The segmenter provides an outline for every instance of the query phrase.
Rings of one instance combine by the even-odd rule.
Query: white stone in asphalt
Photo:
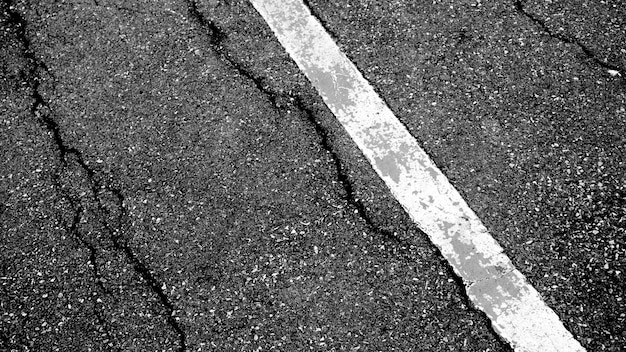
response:
[[[495,329],[516,351],[539,352],[572,352],[585,350],[565,328],[559,318],[544,302],[538,293],[514,266],[480,220],[433,162],[364,78],[351,61],[343,54],[323,27],[301,0],[251,0],[253,5],[265,20],[283,46],[318,91],[325,102],[410,216],[431,239],[464,282],[467,294],[475,306],[486,313]]]

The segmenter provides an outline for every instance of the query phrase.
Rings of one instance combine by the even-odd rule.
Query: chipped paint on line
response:
[[[463,281],[470,300],[489,317],[495,330],[518,351],[531,352],[579,352],[585,350],[564,327],[559,318],[543,301],[538,293],[514,266],[480,220],[415,140],[335,43],[301,0],[251,0],[252,4],[266,21],[282,45],[318,91],[325,103],[337,118],[390,190],[412,219],[430,238]]]
[[[382,158],[378,157],[375,158],[376,167],[380,170],[383,175],[388,176],[396,183],[399,181],[399,177],[401,172],[400,168],[398,166],[398,162],[399,158],[397,158],[395,152],[391,151],[386,155]]]

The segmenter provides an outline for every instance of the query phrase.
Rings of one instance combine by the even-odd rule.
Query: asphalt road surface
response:
[[[2,1],[0,15],[1,104],[0,120],[0,350],[15,351],[511,351],[494,332],[487,318],[470,303],[460,281],[423,232],[409,219],[248,1],[192,0],[113,1],[77,0],[73,1]],[[468,202],[513,261],[587,351],[626,351],[626,314],[624,278],[626,264],[626,3],[616,0],[596,2],[576,1],[306,1],[307,5]]]

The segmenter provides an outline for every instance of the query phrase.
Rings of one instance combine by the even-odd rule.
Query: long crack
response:
[[[350,177],[345,171],[340,158],[330,140],[328,131],[316,117],[315,112],[305,104],[302,98],[292,93],[278,92],[269,85],[264,83],[264,78],[256,76],[253,72],[230,55],[223,44],[227,38],[226,34],[212,21],[207,19],[197,8],[195,1],[189,0],[189,14],[199,27],[207,31],[213,49],[221,59],[227,63],[241,75],[249,80],[269,101],[277,113],[284,113],[287,107],[280,104],[285,102],[305,115],[320,139],[320,143],[325,151],[330,154],[333,161],[338,179],[345,193],[344,199],[356,210],[358,215],[363,219],[369,229],[378,234],[384,239],[403,249],[409,249],[414,246],[409,240],[398,237],[394,232],[382,228],[376,224],[369,214],[367,208],[356,196]],[[466,307],[474,307],[465,291],[466,287],[462,278],[458,276],[450,264],[444,258],[439,249],[433,246],[447,272],[455,281],[462,291],[462,296]],[[426,234],[419,230],[421,235],[427,239]],[[474,309],[478,312],[484,315],[482,311]],[[499,336],[493,331],[495,336]],[[501,340],[505,345],[507,343]]]
[[[381,228],[374,222],[369,214],[365,205],[359,200],[355,194],[354,188],[348,174],[345,171],[340,158],[331,143],[328,131],[316,117],[314,111],[308,107],[300,97],[290,92],[279,92],[266,83],[264,78],[256,75],[233,57],[225,48],[226,34],[212,21],[206,18],[199,10],[194,0],[187,0],[189,17],[195,22],[197,26],[203,29],[209,37],[212,48],[220,58],[240,74],[251,82],[268,100],[272,105],[276,112],[283,114],[291,107],[300,111],[313,127],[320,140],[323,149],[331,156],[339,182],[345,193],[345,200],[356,209],[358,214],[364,221],[369,229],[381,235],[385,239],[404,249],[408,249],[414,246],[410,242],[397,236],[394,232]]]
[[[553,31],[546,23],[547,22],[525,9],[525,2],[521,0],[514,0],[514,6],[517,12],[524,16],[536,25],[545,33],[549,36],[568,44],[578,46],[581,51],[593,62],[606,70],[622,76],[622,78],[626,80],[626,69],[617,65],[600,59],[595,52],[585,45],[577,38],[571,35],[561,33]]]
[[[30,113],[51,135],[55,146],[58,152],[61,164],[53,176],[56,186],[64,197],[69,203],[73,213],[71,222],[66,227],[69,233],[82,245],[89,251],[89,263],[92,268],[94,280],[98,288],[104,293],[110,293],[104,285],[97,263],[98,249],[83,236],[78,227],[85,211],[81,205],[81,199],[73,196],[69,190],[64,189],[61,179],[61,173],[69,168],[73,160],[86,175],[86,179],[97,205],[99,212],[111,219],[114,211],[107,209],[103,196],[105,190],[112,193],[116,200],[117,216],[117,227],[102,218],[98,219],[108,232],[110,240],[116,250],[123,253],[135,272],[139,274],[150,289],[157,297],[165,311],[163,315],[167,323],[178,337],[178,351],[186,351],[186,337],[185,333],[175,317],[175,309],[163,290],[162,285],[139,258],[122,236],[122,231],[125,219],[129,217],[124,203],[124,198],[120,190],[109,186],[99,179],[95,169],[90,167],[80,151],[64,142],[58,123],[54,119],[50,106],[41,93],[40,88],[42,78],[41,74],[49,71],[44,62],[38,59],[31,47],[31,43],[26,33],[27,22],[17,10],[15,4],[7,1],[9,19],[9,23],[14,26],[19,40],[23,46],[24,58],[27,62],[27,69],[22,74],[22,79],[30,86],[33,102],[30,108]],[[95,318],[105,331],[105,335],[109,340],[111,336],[102,312],[96,309],[98,296],[93,294]]]
[[[40,82],[40,78],[37,72],[40,70],[48,71],[46,65],[36,58],[30,47],[30,41],[26,35],[26,22],[16,10],[14,4],[6,2],[7,10],[9,17],[9,25],[13,26],[21,43],[23,44],[24,57],[27,62],[27,70],[20,72],[21,79],[30,85],[33,102],[30,108],[30,113],[50,131],[57,146],[61,142],[58,127],[53,121],[41,116],[41,111],[48,111],[48,107],[39,90]],[[69,224],[65,225],[66,230],[73,238],[87,249],[89,253],[89,264],[92,269],[93,280],[101,293],[107,294],[111,293],[104,287],[102,278],[97,265],[97,252],[96,248],[82,237],[78,229],[83,209],[67,192],[63,192],[65,199],[70,203],[70,207],[73,211],[72,218]],[[111,340],[111,335],[106,322],[103,318],[97,302],[100,296],[99,292],[94,292],[90,298],[93,308],[93,312],[97,322],[106,338]],[[55,187],[62,190],[63,188],[60,179],[60,169],[53,176]],[[67,153],[66,148],[59,148],[63,159],[64,159]]]
[[[344,170],[341,161],[330,140],[328,131],[316,117],[314,111],[305,104],[301,97],[292,93],[278,92],[269,85],[264,83],[264,78],[256,76],[251,70],[231,56],[222,43],[228,38],[225,33],[212,21],[206,18],[198,9],[195,0],[188,0],[189,15],[199,27],[207,31],[213,49],[219,57],[227,63],[241,75],[251,81],[258,90],[265,95],[277,113],[284,113],[286,108],[280,105],[284,101],[304,114],[315,130],[322,146],[331,156],[336,170],[337,177],[345,192],[345,200],[356,209],[358,214],[372,231],[379,234],[384,238],[403,249],[409,249],[414,246],[408,240],[400,238],[393,232],[380,228],[371,218],[365,206],[356,196],[348,174]],[[444,257],[438,247],[432,245],[438,256],[440,262],[449,276],[453,279],[460,290],[460,295],[465,305],[480,316],[486,322],[490,321],[484,312],[476,307],[471,300],[467,292],[468,287],[461,277],[457,275],[452,266]],[[511,345],[498,334],[490,323],[485,323],[486,327],[491,333],[505,348],[512,351]],[[429,237],[419,229],[419,234],[425,238]],[[309,7],[315,17],[315,13],[309,6],[309,2],[305,0],[305,4]]]

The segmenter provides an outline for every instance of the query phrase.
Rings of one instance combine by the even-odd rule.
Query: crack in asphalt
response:
[[[459,295],[466,307],[474,312],[484,320],[487,329],[501,345],[510,351],[513,351],[512,346],[498,334],[485,312],[477,308],[469,297],[468,290],[474,282],[465,282],[463,278],[457,274],[451,264],[447,261],[439,248],[432,243],[427,234],[418,228],[419,235],[426,239],[430,243],[446,272],[454,281],[456,285],[460,290]],[[327,132],[314,117],[312,114],[309,114],[311,120],[322,139],[322,143],[327,150],[333,155],[338,172],[339,179],[349,195],[348,198],[354,200],[350,202],[356,207],[359,214],[371,228],[377,229],[387,238],[391,238],[401,243],[408,243],[408,241],[398,238],[392,232],[377,228],[375,224],[370,220],[365,207],[355,199],[352,191],[352,187],[345,173],[343,173],[339,159],[335,154],[327,141]],[[309,0],[303,0],[304,5],[308,8],[312,16],[322,25],[325,30],[331,37],[334,42],[339,43],[337,34],[330,30],[330,26],[311,5]],[[391,106],[380,92],[374,87],[376,94],[380,97],[387,106]],[[357,61],[347,53],[343,52],[351,62],[355,63]],[[404,122],[399,120],[402,125],[409,131],[411,131]],[[367,77],[361,69],[356,67],[363,76]],[[301,100],[297,100],[297,103],[301,104]],[[413,245],[403,244],[408,247]]]
[[[33,99],[33,103],[30,108],[30,112],[39,122],[44,124],[47,130],[51,132],[54,140],[56,144],[62,143],[57,125],[52,120],[42,117],[42,110],[49,110],[47,104],[39,91],[40,82],[40,78],[36,71],[41,70],[48,71],[45,64],[36,58],[30,47],[30,41],[26,35],[26,21],[22,17],[15,9],[13,4],[9,1],[5,2],[8,8],[9,22],[16,30],[18,39],[22,43],[24,50],[24,57],[28,63],[26,66],[29,69],[20,71],[20,80],[28,83],[32,91],[31,96]],[[102,278],[97,265],[97,250],[93,245],[83,238],[77,228],[83,211],[82,206],[76,204],[76,202],[67,192],[63,192],[71,208],[74,212],[70,225],[66,225],[66,230],[82,245],[88,250],[89,254],[88,260],[92,270],[93,280],[98,288],[105,294],[110,294],[110,291],[104,286]],[[95,293],[89,296],[93,307],[93,313],[99,326],[107,339],[111,339],[111,334],[108,328],[108,325],[98,307],[99,294]],[[63,189],[59,174],[61,170],[58,170],[53,176],[55,186],[61,190]],[[68,152],[67,148],[59,148],[63,160],[65,159]]]
[[[414,246],[406,239],[398,237],[394,232],[382,228],[377,225],[368,213],[366,206],[357,198],[351,181],[347,172],[345,171],[340,158],[337,154],[329,138],[329,134],[326,128],[320,123],[311,109],[307,107],[299,96],[293,98],[293,105],[306,115],[307,119],[314,128],[319,138],[323,149],[330,154],[334,164],[337,177],[346,194],[344,199],[356,209],[358,214],[365,222],[368,227],[374,231],[379,233],[383,238],[404,249],[409,249]]]
[[[552,31],[545,21],[525,9],[525,2],[521,0],[514,0],[513,4],[515,8],[519,13],[527,18],[536,25],[549,36],[568,44],[578,46],[585,55],[592,61],[601,67],[607,70],[617,71],[620,76],[626,81],[626,69],[617,65],[604,61],[598,58],[596,53],[585,45],[577,38],[573,36]]]
[[[315,116],[315,112],[306,105],[300,96],[289,93],[279,93],[272,89],[270,85],[263,85],[264,78],[255,76],[252,72],[234,59],[224,48],[222,43],[226,38],[225,33],[211,21],[207,19],[198,11],[194,0],[187,0],[194,5],[190,7],[192,16],[202,28],[209,29],[209,34],[212,40],[213,48],[221,58],[227,62],[242,75],[254,83],[255,87],[267,97],[277,112],[281,113],[283,109],[278,103],[280,97],[287,97],[290,104],[306,115],[307,119],[313,126],[320,140],[320,144],[332,157],[339,181],[346,194],[345,200],[355,208],[358,214],[365,222],[368,228],[381,235],[383,239],[389,241],[398,246],[403,250],[409,250],[415,246],[409,240],[398,237],[394,232],[380,228],[369,215],[366,207],[356,196],[348,174],[344,170],[341,160],[329,139],[329,132]],[[457,274],[452,266],[445,258],[439,249],[430,242],[428,235],[418,228],[418,234],[429,241],[447,275],[452,278],[460,291],[459,295],[468,310],[473,311],[486,322],[485,327],[502,346],[509,351],[513,351],[512,346],[497,333],[486,313],[476,307],[469,297],[467,291],[470,285],[466,285],[463,278]],[[319,21],[334,41],[338,42],[338,36],[328,29],[327,25],[310,5],[309,0],[302,1],[309,8],[310,14]],[[388,102],[377,92],[377,93],[388,107]],[[350,61],[355,62],[353,58],[346,54]],[[408,126],[401,122],[408,131]]]
[[[279,102],[288,101],[288,105],[292,106],[304,114],[320,139],[320,143],[325,151],[330,154],[333,161],[337,177],[345,193],[344,199],[357,210],[357,214],[363,219],[367,227],[372,231],[379,234],[385,240],[399,246],[405,256],[414,246],[409,240],[398,237],[394,232],[381,228],[371,218],[365,205],[357,198],[351,181],[342,164],[341,160],[331,142],[328,131],[315,116],[315,112],[305,104],[301,97],[291,93],[282,93],[272,89],[270,85],[264,84],[264,78],[257,76],[234,58],[224,48],[223,43],[228,36],[212,21],[206,18],[198,9],[194,0],[188,0],[189,15],[199,27],[207,31],[212,48],[221,59],[227,63],[241,75],[249,80],[268,100],[272,105],[275,111],[281,114],[285,112],[286,106],[282,106]],[[447,273],[455,282],[460,291],[461,298],[466,307],[477,313],[485,322],[490,322],[485,313],[475,307],[469,298],[462,278],[458,276],[437,247],[432,246],[438,256],[439,261]],[[486,327],[498,341],[512,351],[509,343],[499,336],[490,323],[485,323]],[[429,238],[421,229],[417,229],[423,238]]]
[[[136,273],[140,275],[150,289],[158,298],[165,311],[164,316],[168,324],[178,337],[178,351],[186,351],[186,335],[181,326],[175,318],[175,309],[162,288],[162,285],[139,258],[122,236],[123,220],[129,218],[121,191],[110,186],[99,180],[96,170],[90,167],[80,151],[66,144],[62,137],[59,125],[55,120],[49,104],[44,98],[40,91],[42,72],[49,72],[45,64],[36,57],[26,32],[27,22],[17,10],[15,5],[9,1],[4,1],[8,6],[9,23],[16,28],[17,36],[23,47],[24,57],[27,64],[21,78],[30,86],[33,102],[30,108],[30,113],[51,135],[59,155],[60,166],[53,175],[55,186],[59,189],[74,211],[71,222],[66,228],[80,244],[86,247],[89,252],[89,263],[92,267],[94,280],[97,286],[105,293],[111,293],[104,285],[104,281],[97,265],[98,249],[82,236],[78,226],[86,210],[80,205],[81,198],[72,195],[69,190],[64,189],[60,174],[65,170],[69,170],[71,162],[75,162],[80,170],[85,173],[93,197],[101,214],[111,217],[115,211],[107,209],[105,202],[102,197],[105,191],[109,192],[115,197],[118,214],[116,226],[111,225],[110,221],[99,217],[98,221],[104,226],[108,233],[114,249],[124,254],[126,258]],[[96,318],[105,330],[106,335],[110,336],[105,319],[99,311],[95,310]],[[92,298],[97,301],[99,297],[95,294]]]
[[[385,240],[399,246],[405,257],[414,246],[410,241],[399,237],[393,232],[379,227],[370,216],[364,204],[356,197],[353,186],[348,174],[344,170],[341,160],[331,143],[328,131],[315,116],[315,112],[306,105],[300,96],[290,93],[281,93],[276,91],[269,85],[264,84],[264,78],[255,76],[253,72],[237,61],[224,49],[222,42],[226,40],[226,34],[211,21],[205,18],[198,10],[193,0],[188,0],[190,4],[190,15],[199,26],[208,31],[213,49],[218,55],[241,75],[251,81],[258,90],[263,93],[278,113],[284,113],[285,108],[277,102],[289,101],[289,104],[303,113],[314,128],[319,138],[323,149],[330,154],[333,161],[338,179],[345,193],[344,199],[357,210],[358,215],[362,218],[370,230],[380,235]],[[440,250],[436,246],[431,245],[448,276],[452,278],[459,289],[460,297],[467,308],[479,315],[486,322],[485,327],[499,343],[509,351],[513,351],[512,346],[497,333],[486,314],[475,306],[467,293],[467,288],[461,277],[457,275],[450,263],[446,261]],[[419,235],[427,239],[428,237],[421,229],[417,229]]]
[[[97,287],[106,295],[111,295],[110,291],[104,284],[103,278],[99,271],[97,261],[97,249],[80,235],[78,228],[82,214],[84,210],[80,204],[76,205],[74,199],[65,191],[65,197],[70,204],[70,208],[75,210],[71,222],[68,228],[68,232],[81,244],[89,250],[89,265],[92,267],[93,279]],[[92,311],[98,324],[101,328],[106,340],[114,340],[107,321],[103,315],[102,308],[99,308],[99,295],[95,294],[90,296],[90,300],[92,304]],[[57,174],[53,176],[57,188],[62,189],[62,185]],[[122,351],[118,346],[117,351]]]
[[[385,240],[399,247],[403,256],[408,257],[408,252],[415,247],[408,239],[399,238],[394,232],[379,227],[370,216],[365,205],[356,197],[352,183],[348,175],[343,168],[341,160],[331,143],[328,131],[315,116],[315,112],[306,105],[300,96],[290,93],[281,93],[276,91],[269,85],[264,84],[264,78],[255,76],[253,72],[237,61],[225,50],[222,44],[226,39],[226,34],[212,21],[207,19],[199,11],[194,0],[188,0],[190,16],[200,28],[207,30],[213,50],[217,53],[220,58],[226,62],[241,75],[249,80],[268,99],[277,113],[284,113],[285,108],[277,102],[289,101],[289,104],[303,113],[314,128],[319,138],[323,149],[330,154],[333,161],[338,179],[345,193],[344,199],[357,210],[357,214],[362,218],[369,229],[378,234]],[[485,312],[477,308],[470,299],[463,278],[459,276],[437,247],[432,244],[425,233],[418,228],[418,234],[429,241],[447,275],[452,278],[460,291],[459,295],[466,307],[477,314],[485,322],[485,327],[499,343],[509,351],[513,351],[512,346],[496,332]]]
[[[394,232],[380,228],[371,218],[364,204],[356,197],[353,185],[329,139],[329,133],[316,117],[314,111],[306,106],[302,98],[292,93],[278,92],[269,85],[264,83],[265,79],[257,76],[249,69],[235,59],[224,47],[223,43],[227,38],[226,34],[212,21],[206,18],[199,10],[195,0],[187,0],[189,13],[190,16],[198,26],[206,31],[209,37],[212,48],[222,60],[226,62],[242,76],[248,79],[268,100],[276,111],[282,114],[290,106],[298,110],[303,114],[313,127],[320,140],[322,147],[332,158],[338,179],[345,193],[344,199],[357,210],[358,215],[364,220],[368,228],[382,235],[383,238],[399,246],[403,249],[409,249],[414,246],[407,240],[398,237]],[[280,103],[287,102],[285,106]]]

